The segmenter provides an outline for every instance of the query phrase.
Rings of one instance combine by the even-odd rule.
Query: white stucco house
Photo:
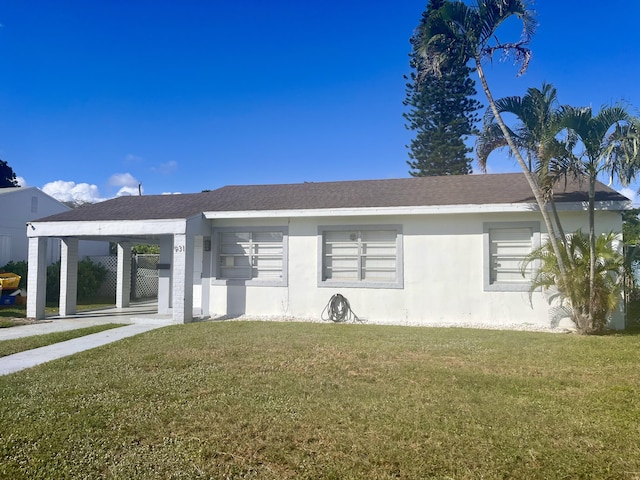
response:
[[[29,229],[29,278],[28,317],[44,317],[45,276],[43,266],[48,242],[56,238],[62,241],[61,315],[75,313],[77,245],[84,238],[118,243],[119,265],[116,305],[125,308],[129,300],[129,258],[132,244],[139,242],[160,244],[158,312],[171,314],[176,323],[190,322],[194,317],[249,315],[319,319],[328,300],[338,292],[348,299],[354,312],[369,323],[420,324],[520,324],[549,326],[549,306],[543,293],[535,291],[530,304],[527,279],[519,273],[520,259],[544,239],[546,230],[523,174],[476,175],[277,185],[230,186],[203,193],[168,196],[123,197],[36,220]],[[557,205],[566,232],[587,228],[586,184],[570,183],[557,192]],[[602,184],[597,184],[596,223],[599,232],[621,232],[621,210],[630,207],[630,200]],[[624,320],[621,314],[614,317],[611,327],[623,328]]]
[[[11,187],[7,188],[0,188],[0,207],[1,211],[0,218],[0,267],[11,261],[17,262],[27,260],[28,254],[28,240],[25,225],[36,219],[72,210],[69,207],[35,187]],[[82,256],[108,254],[108,249],[103,242],[83,242],[79,250]],[[47,262],[51,263],[57,261],[60,257],[60,240],[53,239],[48,243]]]

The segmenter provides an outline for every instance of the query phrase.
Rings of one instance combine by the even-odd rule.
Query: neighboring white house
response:
[[[355,313],[367,322],[413,325],[441,324],[550,325],[549,306],[543,292],[534,292],[530,304],[527,279],[520,274],[520,260],[545,238],[545,227],[523,174],[500,174],[278,185],[229,186],[205,193],[168,196],[123,197],[35,221],[28,232],[30,238],[29,287],[28,316],[44,317],[44,278],[40,260],[51,238],[62,238],[61,314],[75,313],[75,265],[79,238],[117,242],[120,257],[116,306],[127,307],[129,299],[129,257],[132,244],[139,242],[160,244],[158,311],[172,314],[175,322],[189,322],[194,317],[247,315],[319,319],[327,302],[336,292],[346,297]],[[566,232],[587,228],[586,184],[570,183],[555,195],[557,207]],[[621,210],[630,207],[630,200],[600,183],[596,195],[596,227],[599,232],[622,232]],[[623,315],[616,313],[610,326],[623,328]]]
[[[68,211],[70,208],[37,188],[33,187],[10,187],[0,189],[0,267],[11,261],[17,262],[28,260],[28,241],[25,226],[30,222],[36,219]],[[81,256],[108,254],[108,245],[105,250],[105,242],[83,242],[81,249]],[[53,240],[48,244],[47,257],[47,263],[56,262],[60,257],[60,241]]]

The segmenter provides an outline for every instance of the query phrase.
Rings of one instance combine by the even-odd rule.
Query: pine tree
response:
[[[475,125],[479,118],[475,112],[482,106],[474,97],[476,93],[474,80],[469,76],[474,70],[456,60],[451,60],[441,71],[439,76],[425,71],[424,61],[419,52],[422,45],[424,27],[430,22],[436,21],[431,14],[444,4],[446,0],[430,0],[426,10],[422,15],[420,24],[410,39],[412,50],[410,54],[410,66],[413,70],[406,86],[406,97],[403,104],[410,107],[410,112],[402,114],[408,122],[405,127],[416,132],[416,136],[408,147],[411,161],[407,161],[412,176],[425,176],[467,174],[472,172],[471,159],[466,156],[473,150],[465,145],[465,141],[469,136],[477,133]],[[451,59],[459,58],[459,55],[449,55]]]
[[[19,186],[17,181],[16,176],[13,170],[7,163],[7,162],[0,159],[0,188],[15,187]]]

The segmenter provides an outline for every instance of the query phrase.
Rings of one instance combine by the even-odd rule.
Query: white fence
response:
[[[131,277],[131,299],[140,299],[157,297],[158,291],[158,275],[157,266],[160,255],[150,254],[140,254],[132,256]],[[102,256],[89,256],[92,262],[102,264],[107,270],[106,278],[98,291],[98,296],[105,297],[115,297],[117,282],[117,256],[113,255],[104,255]]]

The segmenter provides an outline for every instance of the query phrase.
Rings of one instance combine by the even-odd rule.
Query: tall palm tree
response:
[[[461,1],[447,1],[437,12],[442,21],[433,22],[424,27],[424,31],[422,52],[427,70],[437,74],[453,52],[463,56],[463,60],[473,62],[491,110],[506,142],[521,168],[538,205],[563,277],[567,274],[554,226],[548,213],[546,200],[536,178],[529,168],[513,138],[512,133],[503,120],[486,79],[483,66],[483,61],[490,58],[497,52],[512,55],[521,66],[518,76],[526,71],[531,55],[528,45],[537,27],[533,11],[527,8],[526,0],[479,0],[477,6],[469,6]],[[497,29],[509,18],[518,18],[522,24],[521,38],[515,42],[502,42],[498,40]]]
[[[580,173],[567,146],[567,142],[556,137],[561,130],[561,111],[557,99],[557,90],[552,85],[544,83],[541,89],[529,88],[524,96],[513,96],[495,100],[496,107],[500,115],[512,113],[519,121],[513,128],[507,127],[512,138],[522,156],[526,158],[528,170],[536,173],[538,183],[544,200],[550,207],[559,241],[563,243],[565,235],[553,199],[553,188],[560,179],[572,172],[576,177]],[[483,129],[477,138],[476,153],[481,169],[485,171],[489,155],[497,149],[509,146],[491,108],[486,110]]]
[[[561,115],[561,126],[567,129],[569,137],[573,137],[575,155],[580,162],[589,182],[588,193],[589,236],[590,254],[589,283],[590,303],[594,306],[587,312],[593,322],[597,292],[596,285],[596,263],[595,204],[595,186],[599,175],[606,174],[612,179],[617,178],[624,186],[632,181],[640,165],[640,120],[630,114],[624,106],[617,105],[604,108],[594,117],[591,107],[563,107]]]
[[[556,132],[550,131],[557,122],[559,108],[557,100],[557,90],[552,85],[543,83],[542,89],[529,88],[523,97],[517,96],[506,97],[495,101],[496,107],[501,115],[507,113],[515,115],[520,122],[514,130],[508,127],[514,141],[527,157],[528,169],[533,170],[532,160],[544,157],[545,142],[549,137],[554,138]],[[481,168],[485,170],[488,157],[496,148],[509,146],[501,130],[491,109],[487,109],[484,119],[484,128],[477,140],[476,147],[476,153]]]
[[[575,322],[581,331],[589,331],[585,325],[604,325],[606,314],[601,305],[602,289],[597,287],[598,270],[597,259],[601,257],[595,253],[597,241],[594,222],[595,196],[595,186],[598,176],[605,171],[611,176],[615,176],[623,183],[630,182],[636,172],[638,144],[636,121],[623,107],[607,107],[594,117],[590,108],[558,107],[556,89],[544,83],[542,89],[530,88],[524,97],[507,97],[496,101],[496,107],[501,114],[508,113],[515,115],[520,122],[513,128],[509,130],[514,142],[530,163],[534,160],[538,183],[546,200],[551,208],[559,237],[562,256],[570,273],[568,282],[555,278],[562,285],[561,289],[570,301]],[[553,200],[553,187],[561,177],[570,173],[587,177],[589,184],[589,231],[587,236],[577,236],[590,250],[582,256],[588,260],[586,264],[570,252],[574,249],[571,238],[565,237]],[[492,112],[488,111],[485,117],[484,129],[478,138],[476,151],[480,165],[484,168],[490,153],[495,149],[506,146],[507,142]],[[563,139],[559,138],[564,131]]]

